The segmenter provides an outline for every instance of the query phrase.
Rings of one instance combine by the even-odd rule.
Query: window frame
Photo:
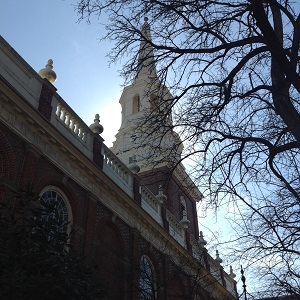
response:
[[[157,299],[157,289],[156,274],[154,266],[150,258],[146,255],[142,255],[140,259],[139,270],[140,270],[139,277],[139,290],[140,294],[139,296],[139,300],[153,300]],[[142,275],[147,273],[147,277],[142,278]],[[148,274],[148,273],[150,269],[151,274]],[[147,269],[143,269],[146,265]],[[149,276],[151,276],[151,279],[149,279]]]
[[[58,194],[62,200],[65,205],[67,212],[67,224],[66,233],[69,234],[70,234],[72,227],[73,221],[73,217],[71,207],[67,197],[63,191],[59,188],[55,186],[50,185],[44,187],[39,194],[39,197],[42,198],[45,193],[48,192],[54,192]]]

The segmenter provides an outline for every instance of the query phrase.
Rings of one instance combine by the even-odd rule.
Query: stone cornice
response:
[[[179,164],[174,170],[173,174],[181,184],[184,188],[187,194],[189,194],[194,201],[199,202],[203,197],[202,193],[199,190],[195,184],[187,173],[185,169],[182,164]]]

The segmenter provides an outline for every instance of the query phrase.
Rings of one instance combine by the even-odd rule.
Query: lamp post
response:
[[[246,286],[245,281],[246,283],[246,279],[244,275],[244,271],[242,265],[241,266],[241,275],[242,273],[241,279],[243,283],[243,288],[244,300],[247,300],[247,295]]]

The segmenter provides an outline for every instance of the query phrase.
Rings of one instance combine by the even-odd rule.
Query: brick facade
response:
[[[76,232],[73,239],[74,245],[88,257],[90,261],[97,265],[99,270],[99,280],[108,291],[108,299],[139,299],[139,285],[138,270],[141,256],[146,254],[151,260],[155,268],[157,279],[160,284],[157,293],[157,299],[188,299],[193,292],[191,288],[190,278],[172,262],[164,252],[169,245],[165,245],[165,249],[155,249],[150,242],[142,238],[138,230],[133,230],[118,217],[100,203],[85,190],[61,171],[41,154],[39,154],[24,143],[21,138],[3,128],[3,124],[0,123],[0,128],[2,135],[9,134],[11,138],[1,145],[1,163],[0,184],[9,182],[11,186],[17,186],[22,189],[31,186],[36,193],[40,193],[46,186],[55,186],[64,192],[71,207],[73,216],[72,225]],[[18,165],[22,167],[15,176],[14,168],[9,166],[15,165],[15,158],[18,154]],[[24,152],[16,150],[12,152],[11,149],[17,149],[15,145],[21,145]],[[2,198],[9,195],[9,191],[0,191]]]

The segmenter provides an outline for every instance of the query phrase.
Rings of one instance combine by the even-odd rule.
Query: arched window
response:
[[[141,96],[138,95],[134,96],[133,101],[133,113],[138,113],[140,110],[140,97]]]
[[[59,231],[65,231],[70,232],[70,225],[72,220],[71,215],[71,210],[69,204],[65,195],[62,191],[55,187],[49,186],[44,188],[40,194],[40,200],[43,207],[45,207],[45,210],[42,210],[42,219],[49,221],[53,221],[59,227]]]
[[[118,229],[110,220],[106,222],[98,222],[96,230],[95,248],[94,255],[94,260],[98,268],[96,272],[99,279],[105,290],[106,299],[122,299],[122,295],[124,294],[124,265],[125,259],[124,255],[122,238],[120,233]]]
[[[156,299],[156,281],[154,268],[152,263],[148,257],[144,255],[141,257],[140,264],[140,281],[139,279],[140,300],[152,300]]]
[[[184,217],[187,217],[187,209],[186,202],[183,196],[180,196],[180,217],[181,221]]]

